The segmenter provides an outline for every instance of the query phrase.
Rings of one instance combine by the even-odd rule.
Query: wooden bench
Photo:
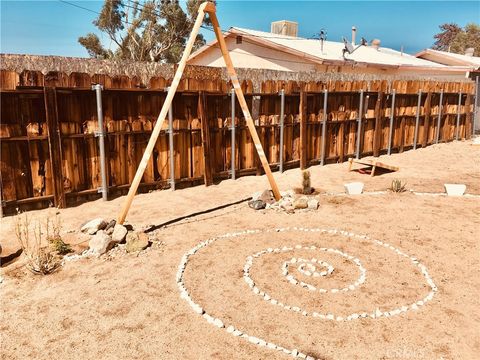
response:
[[[375,173],[375,171],[377,167],[385,169],[391,171],[398,171],[400,167],[390,165],[374,160],[368,160],[366,159],[358,160],[351,158],[348,159],[349,163],[349,167],[348,171],[352,171],[353,163],[355,163],[371,167],[371,174],[369,174],[373,177]]]

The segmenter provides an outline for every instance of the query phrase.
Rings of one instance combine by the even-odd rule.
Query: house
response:
[[[230,28],[224,35],[234,66],[238,68],[255,68],[297,72],[302,71],[313,71],[411,76],[421,76],[427,78],[464,78],[471,69],[471,65],[446,65],[424,59],[391,49],[382,47],[379,40],[372,41],[370,45],[357,44],[355,40],[356,29],[352,27],[352,39],[344,42],[336,42],[327,40],[302,38],[297,36],[298,25],[293,22],[283,20],[272,23],[271,32],[267,32],[234,27]],[[188,59],[188,64],[217,67],[224,67],[221,53],[216,40],[195,51]]]
[[[454,66],[465,66],[470,67],[477,70],[480,69],[480,57],[473,56],[474,50],[473,48],[468,48],[465,54],[459,54],[448,52],[430,49],[425,49],[416,54],[415,57],[423,59],[445,65]]]

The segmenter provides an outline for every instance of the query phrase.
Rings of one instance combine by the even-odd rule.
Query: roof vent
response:
[[[381,41],[378,39],[373,39],[371,42],[371,47],[372,47],[377,50],[380,48]]]
[[[465,51],[465,55],[468,56],[473,57],[475,49],[471,47],[469,49],[468,47]]]
[[[356,28],[355,26],[352,26],[352,38],[351,42],[353,46],[355,46],[356,34],[357,29]]]
[[[298,33],[298,23],[296,22],[284,20],[279,20],[281,21],[276,21],[271,23],[271,33],[280,35],[284,35],[288,36],[297,37]]]

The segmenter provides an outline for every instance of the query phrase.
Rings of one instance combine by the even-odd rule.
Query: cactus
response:
[[[393,179],[392,181],[390,190],[396,193],[406,192],[406,183],[401,183],[403,182],[399,179]]]
[[[312,189],[311,185],[310,172],[308,171],[303,171],[302,176],[302,193],[306,195],[308,195],[312,193],[313,192]]]

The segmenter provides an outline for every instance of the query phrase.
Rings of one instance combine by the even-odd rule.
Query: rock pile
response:
[[[249,206],[255,210],[266,209],[270,209],[278,211],[284,211],[288,213],[293,213],[296,211],[302,211],[317,210],[319,205],[318,197],[311,195],[302,195],[296,194],[294,190],[280,191],[281,197],[280,201],[276,201],[270,189],[265,191],[252,194],[252,200],[249,201]]]
[[[89,242],[89,248],[88,253],[99,256],[106,253],[116,245],[126,243],[125,248],[127,252],[137,252],[145,249],[152,244],[149,240],[148,235],[140,231],[134,231],[132,226],[128,227],[120,224],[116,224],[116,220],[107,221],[101,217],[90,221],[83,225],[80,230],[82,232],[92,236]]]

